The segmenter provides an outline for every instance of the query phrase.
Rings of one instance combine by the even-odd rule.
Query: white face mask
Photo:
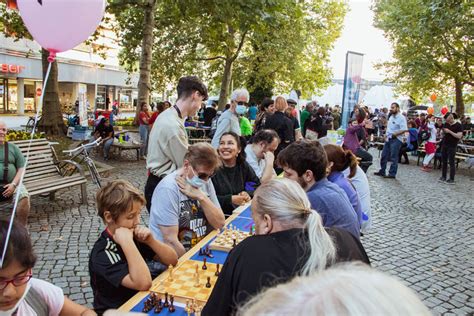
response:
[[[5,311],[0,311],[0,316],[9,316],[13,314],[22,302],[26,296],[31,286],[31,282],[29,282],[28,281],[27,286],[21,298],[20,299],[12,309]]]

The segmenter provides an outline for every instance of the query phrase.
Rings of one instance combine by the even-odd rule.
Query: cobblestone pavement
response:
[[[411,165],[401,165],[396,180],[384,179],[371,175],[378,168],[378,161],[369,169],[373,208],[373,229],[361,239],[375,267],[401,278],[403,282],[414,290],[434,314],[450,314],[463,315],[472,314],[474,310],[474,246],[473,183],[474,170],[467,170],[465,166],[461,166],[456,177],[457,184],[453,186],[436,182],[441,172],[424,173],[417,168],[415,157],[411,157]],[[79,303],[91,306],[93,298],[88,272],[88,254],[103,228],[102,222],[96,215],[94,199],[96,188],[90,183],[88,189],[89,205],[79,205],[80,197],[79,189],[67,189],[58,193],[55,201],[51,202],[45,198],[33,198],[30,222],[30,230],[38,258],[38,262],[34,270],[36,276],[60,286],[69,297]],[[131,155],[120,161],[109,162],[115,169],[107,179],[124,178],[143,190],[146,177],[145,163],[134,161]],[[144,209],[142,218],[144,223],[148,224],[148,215]],[[378,152],[372,151],[375,158]]]

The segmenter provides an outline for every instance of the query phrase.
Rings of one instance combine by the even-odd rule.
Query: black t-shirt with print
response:
[[[129,274],[129,270],[125,255],[119,244],[115,243],[111,235],[108,230],[104,230],[95,244],[90,254],[89,263],[89,270],[94,297],[93,305],[96,312],[100,314],[111,308],[118,308],[139,291],[127,288],[121,285],[123,278]],[[147,245],[134,240],[136,246],[142,256],[146,260],[151,260],[155,255],[154,251]]]

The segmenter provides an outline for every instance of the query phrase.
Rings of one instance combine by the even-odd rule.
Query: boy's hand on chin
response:
[[[131,242],[133,242],[133,230],[128,228],[122,227],[120,227],[115,230],[114,239],[119,245],[122,245]]]
[[[145,227],[137,226],[134,230],[133,232],[136,239],[140,242],[145,243],[150,242],[153,238],[151,231],[147,228]]]

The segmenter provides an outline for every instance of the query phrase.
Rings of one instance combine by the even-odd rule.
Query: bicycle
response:
[[[100,145],[102,140],[100,137],[93,142],[86,144],[82,144],[78,147],[74,149],[70,150],[64,150],[63,153],[68,154],[72,160],[82,155],[82,157],[78,163],[85,162],[90,172],[91,178],[94,184],[101,188],[101,178],[93,160],[89,155],[89,150]]]

